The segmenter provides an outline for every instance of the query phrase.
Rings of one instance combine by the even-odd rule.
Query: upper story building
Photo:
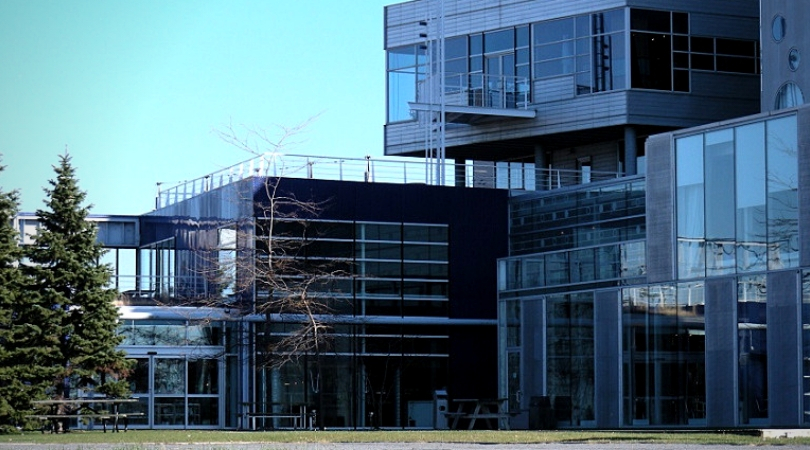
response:
[[[806,65],[801,64],[802,53],[810,42],[810,33],[804,25],[810,18],[810,5],[804,2],[785,0],[763,0],[761,7],[762,86],[761,105],[762,112],[805,104],[805,94],[810,88],[810,81]]]
[[[385,7],[385,48],[387,52],[387,117],[385,129],[385,154],[390,155],[426,156],[426,147],[448,159],[519,163],[524,167],[542,169],[533,180],[538,190],[558,182],[560,171],[581,171],[572,182],[589,181],[601,172],[635,174],[643,170],[643,140],[650,135],[759,112],[759,2],[755,0],[686,1],[644,0],[500,1],[418,0]]]

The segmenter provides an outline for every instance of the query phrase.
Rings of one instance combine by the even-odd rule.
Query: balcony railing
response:
[[[529,95],[530,91],[528,78],[522,77],[508,76],[477,73],[458,73],[445,75],[445,101],[446,105],[473,106],[487,108],[510,109],[527,109],[530,99]]]
[[[159,182],[156,200],[156,209],[164,208],[204,193],[250,177],[277,177],[400,184],[415,183],[437,185],[434,175],[437,162],[426,163],[424,159],[391,157],[381,158],[334,158],[269,153],[207,175],[165,189]],[[491,162],[469,161],[462,164],[444,163],[445,180],[442,185],[448,186],[527,190],[549,190],[608,179],[618,178],[621,174],[616,172],[582,171],[547,168],[536,169],[534,164],[518,162]]]

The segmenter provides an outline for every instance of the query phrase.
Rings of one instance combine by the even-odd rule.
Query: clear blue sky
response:
[[[0,175],[2,190],[20,190],[23,212],[43,208],[43,188],[54,175],[53,168],[66,146],[94,214],[140,214],[153,209],[156,182],[177,182],[198,177],[252,157],[225,143],[212,131],[231,123],[273,130],[276,125],[293,126],[321,113],[303,134],[304,143],[284,151],[296,154],[357,157],[382,155],[385,79],[383,40],[383,6],[398,0],[0,0],[0,153],[6,169]]]

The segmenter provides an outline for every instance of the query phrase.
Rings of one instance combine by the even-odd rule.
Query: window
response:
[[[777,92],[774,106],[776,110],[798,106],[804,104],[804,96],[802,91],[799,86],[792,82],[786,82]]]
[[[408,106],[408,102],[416,101],[418,81],[424,78],[426,52],[420,45],[411,45],[390,49],[387,53],[388,79],[387,94],[388,106],[387,110],[388,116],[388,122],[395,122],[412,120],[416,118]]]
[[[772,37],[777,43],[782,41],[784,39],[786,30],[786,23],[785,18],[780,15],[774,17],[772,24]]]
[[[535,78],[545,78],[574,75],[578,94],[584,94],[625,88],[625,18],[623,9],[614,10],[538,23],[533,26],[534,34],[533,43]]]
[[[800,62],[800,54],[797,48],[793,48],[789,51],[788,64],[789,62],[789,67],[791,71],[795,71],[798,69]]]
[[[683,279],[767,270],[779,270],[798,266],[798,174],[796,116],[794,115],[676,139],[677,237],[678,277]]]

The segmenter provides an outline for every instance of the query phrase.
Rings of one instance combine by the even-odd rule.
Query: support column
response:
[[[637,175],[637,160],[638,156],[637,145],[637,137],[635,128],[631,126],[627,126],[624,130],[624,138],[625,142],[624,157],[625,165],[624,176]]]
[[[535,182],[535,189],[538,191],[547,190],[548,186],[548,177],[547,166],[549,162],[542,145],[534,145]]]

